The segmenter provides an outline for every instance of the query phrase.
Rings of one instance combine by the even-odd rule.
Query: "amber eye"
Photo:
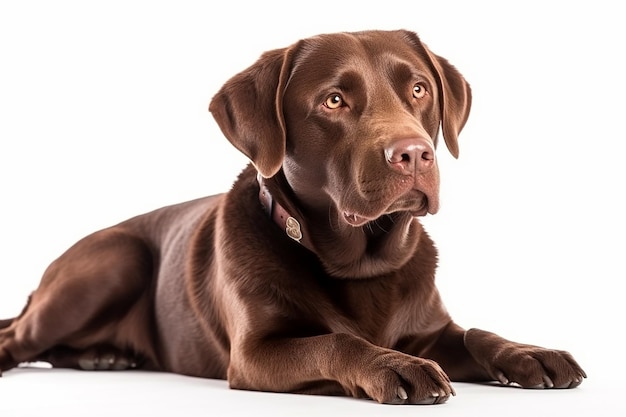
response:
[[[416,98],[422,98],[426,95],[426,91],[425,87],[421,84],[418,83],[413,86],[413,96]]]
[[[324,103],[324,106],[330,109],[336,109],[344,105],[344,102],[342,97],[338,94],[330,94],[326,99]]]

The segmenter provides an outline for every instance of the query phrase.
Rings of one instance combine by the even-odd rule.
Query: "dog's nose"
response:
[[[395,141],[385,148],[385,157],[390,166],[395,170],[404,175],[413,175],[425,172],[431,169],[435,163],[435,152],[431,142],[423,138],[403,138]]]

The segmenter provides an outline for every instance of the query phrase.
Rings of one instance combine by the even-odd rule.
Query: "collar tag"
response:
[[[294,218],[290,216],[287,218],[286,223],[285,230],[287,235],[292,239],[299,243],[303,236],[302,234],[301,227],[300,223]]]

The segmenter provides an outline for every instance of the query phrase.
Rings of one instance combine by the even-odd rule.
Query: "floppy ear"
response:
[[[283,93],[291,64],[291,50],[286,48],[266,52],[250,67],[229,79],[211,100],[209,109],[225,136],[232,144],[249,158],[262,176],[268,178],[274,175],[280,170],[285,155],[286,141],[282,104]]]
[[[450,64],[447,60],[431,52],[428,47],[421,42],[415,33],[407,32],[420,51],[425,53],[436,72],[439,91],[439,98],[442,123],[443,136],[448,149],[456,159],[459,155],[458,136],[468,119],[471,106],[471,90],[468,83],[455,67]]]

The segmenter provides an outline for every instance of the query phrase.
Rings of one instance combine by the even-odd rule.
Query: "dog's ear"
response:
[[[415,33],[411,32],[406,32],[419,51],[426,55],[436,73],[439,91],[439,98],[442,123],[443,136],[448,149],[456,159],[459,155],[458,136],[465,124],[469,116],[472,98],[470,86],[458,70],[445,59],[435,54],[425,45],[421,42]]]
[[[438,71],[441,82],[440,102],[442,117],[442,124],[443,136],[448,149],[456,159],[459,155],[458,136],[465,124],[469,116],[472,98],[470,86],[461,74],[446,60],[436,55],[431,52],[431,58],[435,67]]]
[[[251,66],[228,80],[212,99],[208,108],[227,139],[250,159],[262,176],[268,178],[276,174],[281,168],[286,149],[285,125],[283,116],[282,105],[283,92],[291,68],[291,49],[285,48],[266,52]]]

